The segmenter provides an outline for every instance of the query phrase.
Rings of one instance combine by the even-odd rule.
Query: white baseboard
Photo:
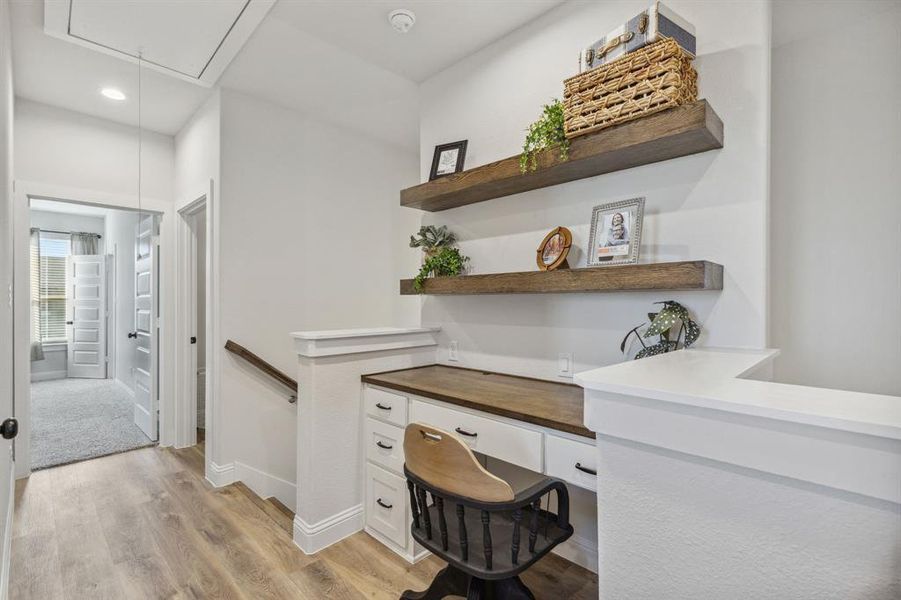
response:
[[[31,382],[36,382],[52,380],[63,379],[67,378],[67,371],[63,370],[59,371],[36,372],[32,371],[31,376]]]
[[[235,482],[235,468],[234,463],[229,463],[225,465],[218,465],[210,460],[207,469],[206,478],[209,483],[215,487],[222,487]]]
[[[5,520],[4,533],[2,543],[2,565],[0,565],[0,600],[7,600],[8,596],[10,568],[11,560],[11,543],[13,523],[14,507],[15,473],[14,463],[10,469],[9,496],[7,500],[8,508]]]
[[[294,543],[306,554],[313,554],[353,534],[363,530],[364,513],[363,504],[352,507],[314,524],[307,524],[300,516],[295,516],[294,523]]]
[[[235,460],[234,467],[234,480],[242,482],[262,498],[274,497],[294,512],[296,508],[296,502],[297,488],[295,484]]]
[[[127,384],[120,379],[116,378],[115,377],[115,381],[133,400],[135,395],[134,390]]]
[[[594,573],[598,573],[598,550],[596,545],[587,539],[574,533],[568,540],[555,547],[553,552],[558,555]]]

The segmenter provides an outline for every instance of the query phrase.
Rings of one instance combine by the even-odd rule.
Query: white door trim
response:
[[[14,403],[16,416],[19,420],[20,429],[16,444],[16,478],[28,477],[31,472],[30,439],[30,335],[29,260],[30,198],[39,198],[111,208],[134,210],[138,208],[137,196],[95,191],[30,181],[17,180],[15,184],[13,213],[14,279]],[[161,261],[160,272],[160,446],[172,446],[175,439],[174,394],[174,362],[175,282],[175,205],[171,202],[155,198],[142,198],[141,206],[143,210],[161,215],[160,232]]]
[[[219,217],[218,202],[214,192],[214,183],[212,179],[193,187],[191,192],[177,201],[177,246],[176,269],[178,283],[176,335],[176,446],[185,447],[196,444],[196,348],[189,343],[189,338],[196,333],[194,322],[196,314],[196,280],[195,263],[196,241],[190,222],[198,212],[206,208],[206,275],[205,347],[206,362],[205,415],[205,442],[206,476],[211,475],[211,464],[215,464],[220,450],[219,435],[219,406],[218,399],[220,364],[219,313],[218,305],[219,289]]]

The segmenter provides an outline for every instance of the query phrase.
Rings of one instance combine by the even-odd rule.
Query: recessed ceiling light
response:
[[[112,100],[121,101],[126,99],[126,95],[120,90],[116,88],[106,87],[101,90],[101,94],[105,97]]]
[[[390,12],[388,16],[388,21],[395,30],[400,33],[407,33],[412,28],[415,23],[415,15],[412,11],[405,9],[399,9]]]

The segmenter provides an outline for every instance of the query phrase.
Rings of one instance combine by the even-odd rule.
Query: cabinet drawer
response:
[[[364,443],[367,459],[401,475],[403,471],[404,460],[403,441],[405,430],[397,426],[379,421],[370,417],[365,419],[364,430]]]
[[[405,548],[408,534],[407,517],[407,496],[406,479],[388,472],[372,464],[367,464],[366,507],[366,522],[368,526],[396,544],[401,548]]]
[[[411,422],[420,422],[455,433],[469,445],[473,451],[485,454],[538,472],[542,472],[542,434],[536,431],[518,427],[461,411],[413,399],[411,409]]]
[[[545,441],[546,455],[545,453],[546,474],[563,480],[594,492],[597,492],[597,476],[587,472],[584,470],[597,471],[597,449],[595,445],[590,443],[584,443],[547,434]],[[577,463],[581,469],[576,467]]]
[[[366,414],[386,421],[402,427],[407,426],[407,407],[408,401],[406,396],[385,391],[374,387],[366,386],[363,392],[364,402]]]

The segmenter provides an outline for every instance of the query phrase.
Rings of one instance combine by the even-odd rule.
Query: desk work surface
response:
[[[583,390],[580,386],[471,369],[438,365],[431,365],[362,376],[362,381],[369,384],[421,396],[593,439],[596,435],[583,425]]]

